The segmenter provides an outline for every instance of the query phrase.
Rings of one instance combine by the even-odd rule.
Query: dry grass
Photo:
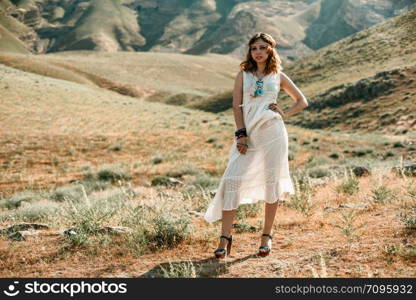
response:
[[[161,276],[166,269],[165,276],[230,277],[415,277],[415,232],[406,228],[398,213],[415,207],[414,178],[404,179],[390,172],[390,168],[399,164],[399,157],[407,162],[415,159],[415,135],[403,135],[304,129],[287,124],[290,144],[290,166],[293,177],[305,172],[312,176],[316,185],[310,193],[311,206],[293,205],[279,207],[274,229],[273,250],[271,256],[261,260],[254,255],[259,245],[259,232],[253,233],[248,230],[236,233],[233,254],[221,263],[212,260],[212,252],[216,248],[221,224],[208,225],[200,218],[225,168],[235,126],[231,111],[215,114],[121,95],[124,87],[140,90],[144,87],[170,95],[180,93],[198,95],[209,95],[229,89],[233,72],[220,73],[226,65],[236,67],[235,60],[222,57],[224,64],[209,64],[217,56],[189,57],[167,54],[73,52],[34,57],[2,56],[12,66],[27,72],[0,65],[0,125],[0,210],[2,227],[22,221],[25,216],[37,217],[52,226],[42,234],[28,237],[26,241],[14,242],[2,236],[0,240],[0,272],[3,277],[143,277]],[[180,214],[192,216],[192,234],[173,248],[142,249],[143,253],[133,252],[135,239],[90,233],[89,242],[69,241],[57,232],[71,225],[56,212],[67,205],[64,197],[57,197],[55,188],[61,187],[60,192],[79,197],[70,184],[89,176],[97,180],[101,167],[123,168],[128,176],[106,182],[105,191],[88,191],[91,199],[126,186],[135,191],[129,200],[135,205],[146,205],[153,213],[178,209]],[[373,175],[349,183],[341,177],[345,167],[357,165],[369,168]],[[16,196],[13,201],[30,202],[9,210],[4,204],[14,195],[26,192],[44,195],[38,199],[24,201]],[[245,226],[261,224],[263,209],[257,215],[236,220]],[[124,210],[120,210],[110,219],[97,225],[123,225]],[[182,182],[175,187],[153,186],[154,181],[165,182],[168,177],[175,177]],[[57,210],[44,217],[42,210],[48,206]],[[335,84],[347,79],[345,74],[333,77]],[[326,79],[322,79],[305,91],[311,92]],[[381,186],[388,188],[378,193],[373,189]],[[357,208],[339,207],[366,204]],[[112,92],[112,87],[121,87],[116,93]]]
[[[414,254],[409,256],[409,252],[392,251],[391,249],[414,249],[416,240],[414,232],[406,229],[397,214],[409,205],[415,205],[415,199],[408,194],[408,187],[414,186],[415,180],[411,178],[404,179],[389,172],[384,173],[359,179],[360,192],[348,197],[335,191],[338,182],[332,182],[325,186],[317,187],[313,200],[316,205],[311,216],[307,218],[299,212],[286,206],[279,207],[274,229],[273,250],[269,257],[261,259],[255,256],[259,241],[259,233],[234,233],[235,239],[233,253],[225,261],[217,262],[212,259],[211,253],[217,245],[217,235],[220,229],[220,221],[209,226],[197,216],[193,218],[194,229],[191,236],[173,249],[162,249],[144,253],[139,258],[130,252],[127,244],[122,237],[112,237],[108,244],[98,241],[89,247],[67,248],[63,237],[50,232],[38,236],[34,236],[23,242],[14,242],[3,240],[0,250],[2,277],[73,277],[114,277],[161,276],[162,268],[169,269],[169,262],[173,263],[173,271],[187,262],[191,262],[197,277],[414,277],[416,262]],[[155,194],[151,188],[139,188],[138,192],[142,203],[173,206],[175,200],[181,199],[182,189],[170,189],[162,194]],[[336,225],[343,225],[341,215],[349,208],[337,208],[342,203],[358,204],[365,203],[369,205],[363,209],[354,209],[354,218],[351,225],[358,228],[354,239],[349,239]],[[396,200],[387,204],[378,204],[368,200],[375,182],[387,186],[395,192]],[[248,223],[254,224],[262,219],[263,209],[257,217],[247,218]]]
[[[169,270],[169,261],[181,271],[174,275],[193,271],[174,264],[191,261],[197,276],[214,277],[286,277],[340,276],[355,277],[380,276],[414,276],[414,259],[403,252],[388,249],[407,249],[405,245],[414,245],[414,234],[406,230],[396,213],[409,201],[404,180],[389,173],[386,167],[398,163],[393,160],[383,160],[371,155],[357,158],[340,150],[350,149],[352,144],[358,147],[373,147],[375,152],[392,148],[392,142],[401,138],[392,136],[342,134],[320,131],[314,131],[288,126],[290,142],[295,154],[291,164],[292,170],[325,165],[318,159],[335,150],[342,155],[338,162],[326,158],[328,167],[332,164],[347,165],[354,161],[365,165],[370,164],[376,171],[374,176],[360,179],[360,191],[350,196],[335,190],[340,182],[333,180],[318,188],[312,198],[314,206],[309,217],[290,207],[280,206],[275,225],[274,249],[271,256],[262,260],[254,257],[259,241],[259,233],[236,233],[235,247],[232,255],[221,264],[211,260],[212,252],[216,247],[220,223],[209,226],[195,214],[192,220],[193,229],[191,236],[172,249],[156,249],[151,253],[145,251],[139,258],[131,249],[131,243],[120,237],[97,237],[90,246],[69,247],[64,237],[55,233],[70,225],[52,217],[50,230],[21,242],[13,242],[2,237],[0,253],[1,259],[1,276],[6,277],[36,276],[43,277],[87,277],[160,276],[161,267]],[[218,115],[152,103],[106,91],[17,71],[6,67],[0,67],[7,75],[0,85],[4,96],[1,101],[2,143],[0,159],[2,168],[0,181],[3,199],[26,190],[45,191],[56,186],[65,186],[74,180],[83,178],[87,169],[95,173],[104,165],[123,165],[133,177],[128,183],[138,192],[133,201],[156,206],[161,203],[186,204],[183,209],[189,213],[189,207],[202,213],[210,190],[224,170],[233,130],[232,116],[223,114]],[[366,225],[356,233],[360,239],[346,237],[336,225],[343,226],[339,204],[367,202],[370,206],[362,211],[357,212],[351,228]],[[398,200],[383,204],[372,203],[367,199],[378,182],[394,190]],[[176,173],[186,185],[173,188],[151,186],[151,180],[158,176]],[[198,185],[204,186],[205,195],[198,193],[186,194],[186,189]],[[261,221],[262,212],[255,217],[239,220],[254,225]],[[12,225],[11,219],[4,219],[2,226]],[[217,138],[213,144],[206,141],[213,137]],[[119,225],[115,218],[110,225]],[[20,211],[20,216],[28,212]]]

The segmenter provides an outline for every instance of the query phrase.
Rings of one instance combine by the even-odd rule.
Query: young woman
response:
[[[241,70],[236,77],[233,95],[233,109],[236,127],[234,143],[229,152],[229,160],[215,196],[209,205],[204,217],[205,221],[212,222],[222,219],[222,234],[220,238],[218,249],[214,251],[216,258],[224,258],[231,250],[232,241],[231,230],[233,219],[240,204],[255,203],[261,200],[265,201],[265,221],[258,254],[262,256],[268,255],[271,250],[271,232],[279,199],[282,200],[285,193],[294,194],[294,188],[289,174],[288,153],[288,137],[284,122],[289,117],[304,109],[308,104],[304,96],[287,75],[282,72],[281,61],[275,49],[277,42],[267,33],[257,33],[248,42],[249,49],[245,60],[240,65]],[[276,100],[281,87],[297,102],[291,108],[284,112],[277,106]]]

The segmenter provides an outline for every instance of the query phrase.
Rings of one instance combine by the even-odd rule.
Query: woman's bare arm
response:
[[[235,81],[233,95],[233,111],[236,125],[237,129],[245,127],[242,107],[239,106],[243,101],[243,73],[241,70],[237,75]],[[237,147],[238,151],[242,154],[246,154],[247,148],[248,146],[247,141],[247,137],[243,136],[237,139]]]
[[[245,127],[244,121],[243,118],[243,113],[242,109],[243,108],[238,105],[242,104],[243,96],[243,74],[241,70],[237,75],[235,81],[233,93],[233,111],[236,125],[237,129],[239,129]]]
[[[306,98],[296,85],[293,82],[285,73],[281,72],[280,83],[281,88],[286,91],[293,100],[296,101],[296,104],[286,111],[284,112],[285,118],[289,118],[288,117],[297,113],[302,110],[308,106],[308,103]]]

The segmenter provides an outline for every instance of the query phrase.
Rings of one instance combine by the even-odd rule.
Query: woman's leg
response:
[[[231,230],[234,217],[237,211],[236,209],[234,210],[223,210],[222,213],[222,233],[220,234],[227,236],[228,238],[231,234]],[[228,242],[226,239],[222,238],[221,240],[220,238],[220,243],[218,248],[225,248]]]
[[[270,204],[266,202],[265,203],[265,220],[263,228],[263,234],[271,234],[272,229],[275,218],[278,205],[278,200],[274,203]],[[262,236],[261,245],[262,246],[270,246],[270,242],[269,244],[270,239],[268,237]]]

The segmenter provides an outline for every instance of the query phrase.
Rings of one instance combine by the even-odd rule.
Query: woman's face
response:
[[[270,45],[266,42],[260,39],[250,45],[250,52],[252,57],[257,63],[261,63],[266,62],[266,61],[268,57],[268,50]]]

